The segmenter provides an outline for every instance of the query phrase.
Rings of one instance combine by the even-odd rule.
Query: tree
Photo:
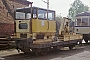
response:
[[[62,17],[57,17],[59,16],[55,17],[55,20],[61,20]]]
[[[70,9],[67,11],[69,12],[67,17],[71,18],[74,22],[75,19],[76,14],[86,11],[89,11],[89,7],[83,4],[82,1],[78,0],[75,0],[71,5]]]
[[[58,14],[55,18],[55,20],[61,20],[62,19],[61,12],[59,16]]]
[[[59,33],[60,25],[61,25],[61,21],[60,20],[62,19],[61,12],[60,15],[59,15],[55,17],[56,23],[56,29],[57,35]]]

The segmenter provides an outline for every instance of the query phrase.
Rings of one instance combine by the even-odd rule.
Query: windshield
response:
[[[54,20],[54,14],[55,16],[54,11],[49,11],[41,9],[38,9],[38,19],[45,19],[50,20]],[[48,13],[48,14],[47,15],[47,13]]]
[[[48,20],[54,20],[54,12],[49,11],[48,14]]]
[[[25,20],[26,19],[30,19],[32,17],[33,18],[45,20],[55,20],[55,11],[45,9],[39,8],[32,7],[34,8],[30,9],[32,8],[25,8],[17,9],[16,12],[15,17],[16,15],[15,19],[17,20],[24,19]],[[32,13],[31,14],[31,12],[32,12]]]
[[[38,9],[38,18],[41,19],[39,18],[43,19],[47,19],[47,11],[45,10]]]

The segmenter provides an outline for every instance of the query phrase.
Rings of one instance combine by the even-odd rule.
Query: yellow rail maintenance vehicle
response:
[[[69,25],[70,19],[66,18],[65,17],[58,21],[55,20],[55,11],[53,10],[49,10],[37,7],[27,7],[25,8],[20,8],[16,9],[15,14],[15,36],[12,37],[13,41],[14,40],[16,41],[14,42],[16,45],[17,49],[22,51],[26,53],[29,52],[35,52],[36,54],[41,53],[43,55],[45,54],[52,49],[60,49],[62,47],[69,47],[71,49],[78,43],[76,42],[80,42],[82,39],[82,35],[73,33],[74,32],[69,32]]]

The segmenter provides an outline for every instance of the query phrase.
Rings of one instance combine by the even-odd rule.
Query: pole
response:
[[[47,4],[47,19],[48,21],[48,16],[49,4],[49,0],[47,0],[47,2],[42,0],[43,2]],[[48,31],[49,29],[49,20],[48,22]]]
[[[47,9],[49,9],[49,0],[47,0],[47,2],[42,0],[43,2],[47,4]]]
[[[47,0],[47,9],[49,9],[49,0]]]

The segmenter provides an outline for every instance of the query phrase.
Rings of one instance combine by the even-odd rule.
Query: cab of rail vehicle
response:
[[[43,39],[52,38],[52,36],[54,36],[56,32],[56,26],[55,15],[55,11],[53,10],[49,10],[37,7],[28,7],[24,8],[17,8],[15,12],[15,28],[16,32],[15,30],[17,38],[30,38],[32,35],[33,39]]]
[[[70,48],[71,49],[78,43],[76,42],[81,42],[82,40],[82,35],[80,34],[71,33],[69,29],[69,25],[70,19],[65,17],[64,16],[61,20],[57,21],[55,19],[55,11],[53,10],[48,10],[43,8],[37,7],[27,7],[23,8],[17,8],[15,12],[15,34],[14,36],[16,37],[12,37],[12,40],[16,40],[13,42],[11,42],[11,47],[13,43],[14,44],[16,44],[13,46],[17,47],[18,52],[20,50],[27,53],[28,52],[35,52],[36,54],[41,53],[42,55],[47,53],[49,51],[53,49],[60,49],[62,47],[66,47],[66,46]]]

